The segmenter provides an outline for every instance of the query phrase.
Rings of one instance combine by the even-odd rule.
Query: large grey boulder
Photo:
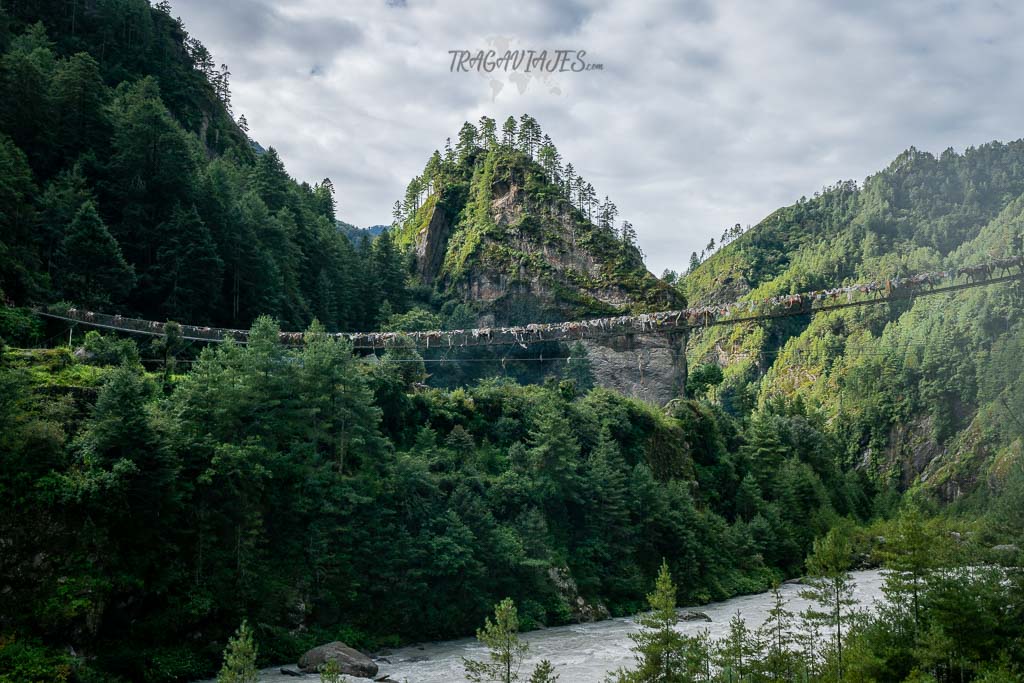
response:
[[[320,667],[329,661],[335,661],[339,666],[340,672],[346,675],[365,678],[372,678],[378,674],[378,666],[367,656],[339,641],[335,641],[309,650],[300,658],[298,663],[300,670],[306,673],[314,673],[319,671]]]
[[[706,613],[697,611],[685,611],[678,615],[679,620],[686,622],[697,621],[711,622],[713,620]]]

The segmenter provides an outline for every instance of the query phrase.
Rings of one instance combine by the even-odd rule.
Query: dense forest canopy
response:
[[[258,155],[247,136],[244,116],[232,119],[228,68],[215,68],[210,52],[173,17],[166,2],[153,7],[143,0],[109,0],[92,3],[38,2],[9,4],[0,27],[0,162],[5,180],[0,195],[0,290],[15,303],[67,300],[99,309],[245,328],[260,314],[272,314],[290,329],[302,329],[315,318],[332,329],[369,329],[377,326],[384,271],[401,270],[398,254],[380,254],[366,243],[354,244],[336,228],[335,192],[329,178],[312,186],[292,180],[273,147]]]

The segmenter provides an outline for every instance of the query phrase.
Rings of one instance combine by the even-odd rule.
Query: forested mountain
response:
[[[336,223],[338,230],[344,234],[354,245],[360,245],[364,235],[371,240],[377,237],[392,226],[382,225],[375,225],[364,228],[360,228],[354,225],[338,220]]]
[[[845,451],[844,461],[901,486],[917,485],[949,501],[976,490],[998,489],[1010,463],[1020,456],[1023,432],[1016,417],[1024,411],[1019,355],[1024,341],[1022,284],[1011,283],[897,304],[848,310],[751,326],[712,330],[692,338],[689,352],[692,364],[713,363],[723,366],[725,379],[715,398],[729,411],[739,415],[785,398],[817,406]],[[992,143],[957,154],[950,149],[938,157],[911,148],[861,185],[847,181],[779,210],[695,268],[679,284],[693,302],[765,297],[833,287],[845,283],[878,281],[919,272],[948,270],[1020,253],[1024,222],[1024,141]]]
[[[370,329],[378,323],[380,270],[402,271],[354,245],[335,229],[335,191],[328,178],[313,186],[291,180],[273,147],[258,156],[247,138],[244,116],[232,119],[228,67],[216,67],[208,50],[171,16],[167,2],[152,7],[144,0],[102,0],[95,2],[10,2],[0,16],[0,164],[5,182],[0,189],[0,290],[14,303],[68,301],[96,309],[246,328],[260,313],[272,314],[290,329],[300,329],[316,318],[331,329]]]
[[[519,120],[509,116],[498,131],[496,121],[485,116],[476,124],[464,122],[454,147],[448,139],[444,154],[435,150],[421,174],[410,182],[404,200],[395,204],[396,244],[415,250],[417,280],[447,296],[470,302],[478,317],[505,325],[564,320],[678,307],[682,298],[648,272],[636,243],[636,232],[629,220],[618,221],[618,207],[606,196],[601,201],[596,191],[559,152],[534,118],[525,113]]]

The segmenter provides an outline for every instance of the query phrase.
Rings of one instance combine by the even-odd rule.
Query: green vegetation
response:
[[[488,659],[484,661],[463,658],[466,680],[475,683],[495,682],[500,683],[510,683],[521,680],[519,673],[524,659],[529,651],[529,645],[520,639],[518,633],[520,627],[517,608],[511,599],[506,598],[495,606],[494,622],[487,618],[484,627],[478,630],[476,635],[479,642],[488,648]],[[541,660],[530,675],[527,683],[555,683],[559,677],[555,672],[554,666],[547,660]]]
[[[510,683],[519,680],[519,671],[529,648],[518,636],[519,624],[516,606],[512,600],[506,598],[495,607],[494,622],[488,617],[483,628],[477,630],[477,640],[488,648],[488,661],[482,661],[467,659],[463,660],[467,680],[476,683],[495,681]]]
[[[597,387],[584,347],[466,352],[463,364],[437,369],[402,337],[379,357],[361,357],[327,330],[469,328],[488,315],[501,324],[665,308],[740,296],[761,297],[968,264],[1020,251],[1024,203],[1024,143],[993,144],[937,158],[911,150],[862,186],[845,182],[773,214],[754,230],[729,229],[720,249],[670,286],[646,273],[631,225],[560,157],[533,117],[464,124],[455,145],[433,155],[395,209],[393,229],[354,245],[337,219],[333,184],[293,181],[273,148],[261,154],[231,110],[228,74],[161,2],[98,0],[90,3],[18,2],[0,10],[0,289],[0,390],[0,681],[186,681],[221,670],[221,680],[253,680],[256,663],[291,660],[314,644],[337,639],[365,648],[478,632],[494,657],[466,665],[471,676],[515,680],[525,651],[516,631],[605,613],[634,613],[654,584],[636,643],[636,671],[619,671],[618,680],[1011,680],[1024,666],[1019,545],[1023,543],[1024,298],[1020,283],[879,307],[694,334],[689,350],[691,398],[659,409]],[[124,314],[253,329],[248,344],[192,345],[174,322],[151,344],[42,325],[25,306],[62,301]],[[778,594],[767,625],[752,631],[737,617],[724,641],[680,637],[673,628],[676,602],[699,603],[765,589],[807,568],[813,608],[796,618]],[[869,618],[852,605],[848,571],[855,558],[889,566],[885,608]],[[442,231],[435,273],[415,273],[409,250],[431,225]],[[564,365],[513,366],[548,350],[572,356]],[[972,522],[956,537],[932,518],[941,513]],[[541,662],[529,680],[555,681],[558,672]],[[307,331],[283,346],[280,327]],[[492,297],[471,295],[472,286],[493,286]]]
[[[633,641],[637,667],[631,670],[621,670],[608,679],[617,683],[673,683],[692,680],[692,676],[698,673],[706,658],[701,656],[703,643],[702,639],[686,637],[674,629],[677,621],[676,606],[676,588],[673,584],[667,564],[663,561],[653,591],[647,598],[651,611],[636,617],[641,630],[630,636]]]
[[[1002,482],[1008,462],[1019,456],[1023,433],[1013,415],[1021,413],[1021,364],[1013,361],[1024,338],[1020,282],[895,304],[698,332],[691,339],[688,355],[692,369],[711,363],[722,366],[724,379],[711,396],[730,414],[745,414],[778,399],[797,399],[822,411],[832,437],[845,445],[845,463],[854,463],[882,484],[920,487],[923,493],[943,501],[988,495],[975,482]],[[900,155],[887,169],[866,179],[862,187],[847,181],[778,211],[733,240],[683,278],[680,286],[692,303],[773,296],[934,270],[955,270],[964,265],[1020,253],[1024,186],[1024,142],[991,143],[956,154],[950,149],[938,157],[912,149]]]
[[[376,328],[382,304],[399,313],[406,309],[405,256],[383,245],[353,244],[336,224],[334,189],[328,178],[313,186],[291,180],[274,148],[257,155],[242,120],[232,119],[227,68],[215,69],[209,52],[172,17],[167,2],[152,7],[144,0],[101,0],[95,4],[13,3],[0,10],[0,295],[18,304],[61,301],[155,319],[172,319],[230,327],[247,327],[260,313],[272,314],[289,328],[302,329],[316,317],[331,330]]]
[[[465,122],[460,132],[458,145],[432,155],[422,173],[410,182],[404,202],[395,204],[396,242],[409,247],[426,239],[437,239],[445,254],[437,272],[428,273],[444,297],[461,297],[468,281],[483,278],[523,285],[532,292],[525,295],[512,286],[490,305],[500,321],[514,324],[664,309],[681,305],[681,297],[647,271],[635,242],[635,231],[629,221],[617,222],[618,209],[609,198],[599,201],[595,189],[574,172],[572,164],[563,165],[558,151],[533,118],[525,114],[518,120],[508,119],[502,140],[488,133],[496,122],[484,116],[477,126]],[[625,292],[627,303],[613,305],[601,299],[610,288]],[[450,234],[427,234],[437,214],[450,228]]]
[[[253,633],[244,619],[236,634],[229,640],[225,651],[223,664],[217,677],[217,683],[255,683],[258,679],[258,672],[256,667],[257,649],[253,640]]]
[[[454,391],[411,388],[423,376],[414,349],[393,349],[377,364],[359,362],[348,346],[313,325],[298,348],[281,346],[274,322],[260,318],[246,347],[228,344],[204,349],[186,375],[144,372],[135,359],[159,357],[105,337],[89,336],[90,358],[75,359],[65,350],[8,353],[0,370],[0,419],[7,426],[0,437],[0,537],[10,540],[2,557],[2,575],[21,577],[0,598],[3,630],[21,643],[64,644],[98,654],[88,667],[129,680],[180,680],[210,672],[237,623],[248,618],[263,662],[288,661],[316,643],[339,638],[360,647],[469,633],[504,596],[522,605],[521,622],[529,627],[571,621],[575,607],[551,580],[549,571],[565,568],[586,600],[618,614],[635,612],[663,557],[678,581],[680,599],[694,603],[760,590],[799,570],[812,541],[840,516],[867,517],[873,492],[865,480],[837,468],[813,419],[801,413],[772,413],[761,419],[801,438],[789,442],[696,401],[677,403],[668,413],[602,389],[579,391],[565,379],[531,387],[495,379]],[[757,461],[764,452],[786,464],[776,468]],[[95,377],[80,390],[80,373]]]
[[[1024,659],[1024,625],[1020,612],[1024,599],[1024,575],[1013,557],[1010,564],[969,565],[987,554],[938,521],[926,521],[916,509],[907,507],[895,520],[855,531],[851,525],[838,525],[817,543],[807,563],[811,588],[802,594],[813,602],[799,617],[786,608],[787,603],[776,588],[774,605],[763,625],[752,631],[738,614],[732,618],[727,636],[712,643],[705,633],[688,637],[675,630],[674,589],[666,566],[662,569],[649,600],[652,611],[637,618],[642,630],[634,635],[637,666],[615,673],[611,681],[665,681],[732,683],[759,683],[771,681],[936,681],[1019,681]],[[886,571],[883,601],[870,613],[853,599],[850,569],[854,548],[881,530],[891,531],[878,552]]]

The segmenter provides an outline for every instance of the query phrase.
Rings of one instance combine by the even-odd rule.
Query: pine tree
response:
[[[56,138],[60,152],[66,158],[75,158],[80,152],[101,147],[106,136],[108,124],[105,109],[108,91],[102,79],[99,65],[89,53],[78,53],[59,64],[50,89],[50,99],[57,113]]]
[[[893,532],[887,537],[883,557],[886,569],[883,591],[890,606],[899,613],[908,616],[915,633],[922,627],[922,598],[929,578],[942,561],[944,550],[940,537],[929,529],[921,513],[915,508],[904,509],[897,519]]]
[[[842,679],[844,630],[851,618],[851,610],[857,603],[853,596],[854,583],[849,573],[849,569],[852,562],[852,549],[850,543],[848,523],[841,523],[831,529],[825,537],[815,540],[813,550],[807,562],[809,577],[807,581],[809,587],[801,592],[801,596],[814,602],[817,608],[808,609],[808,617],[831,630],[833,651],[836,659],[838,677]]]
[[[586,213],[588,220],[592,220],[593,212],[596,206],[597,198],[596,190],[592,184],[588,182],[586,185],[584,190],[583,203],[586,209]]]
[[[291,184],[291,180],[275,148],[270,147],[266,152],[258,157],[253,174],[253,184],[254,188],[271,213],[275,213],[288,203]]]
[[[559,402],[552,399],[543,401],[533,418],[529,436],[529,456],[537,478],[538,491],[548,501],[559,505],[578,499],[580,486],[578,468],[580,464],[580,446],[570,423]]]
[[[222,667],[217,677],[217,683],[257,683],[259,676],[256,666],[257,650],[254,642],[252,630],[244,619],[236,634],[229,640],[224,653],[224,659]]]
[[[496,134],[496,123],[494,119],[482,115],[478,122],[477,126],[479,133],[479,143],[487,150],[493,149],[497,143]]]
[[[629,670],[620,670],[607,679],[616,683],[688,683],[691,679],[689,668],[691,641],[674,628],[677,621],[676,608],[676,590],[666,563],[663,559],[653,592],[646,597],[652,611],[637,616],[636,620],[642,630],[629,636],[634,643],[632,650],[636,661],[636,668]]]
[[[548,180],[553,183],[559,182],[560,171],[560,156],[549,136],[545,135],[543,142],[539,148],[537,155],[537,159],[544,170]]]
[[[797,663],[793,648],[795,640],[793,629],[794,614],[786,608],[786,603],[777,584],[772,587],[772,606],[768,612],[767,618],[758,631],[756,640],[763,645],[763,651],[757,666],[761,674],[770,680],[783,681],[795,680]]]
[[[559,677],[555,672],[555,667],[546,659],[540,661],[534,669],[529,679],[529,683],[557,683]]]
[[[501,683],[511,683],[519,680],[519,671],[528,650],[528,644],[521,642],[518,634],[519,622],[515,603],[509,598],[505,598],[495,608],[494,622],[488,617],[483,628],[479,629],[476,634],[477,640],[488,648],[488,661],[482,661],[463,658],[463,662],[466,678],[473,683],[482,683],[488,681],[495,681]]]
[[[397,249],[394,243],[394,239],[390,232],[384,232],[373,243],[371,250],[371,256],[372,278],[380,294],[380,301],[388,302],[394,312],[400,313],[406,311],[408,295],[406,283],[407,276],[403,253]]]
[[[107,229],[91,201],[87,201],[81,206],[67,231],[61,246],[59,261],[60,265],[58,278],[65,298],[89,306],[100,308],[121,302],[134,287],[135,277],[133,269],[125,260],[117,242]]]
[[[32,203],[36,190],[26,155],[8,138],[0,132],[0,292],[20,302],[43,291],[43,287],[36,247],[37,237],[34,233],[36,218]],[[64,226],[60,226],[51,233],[62,233]]]
[[[569,356],[563,374],[563,378],[574,381],[577,391],[582,394],[591,390],[595,385],[592,365],[586,347],[579,341],[573,343],[569,350]]]
[[[475,126],[469,122],[465,122],[459,131],[456,149],[457,156],[459,163],[463,162],[476,152],[477,148],[478,132]]]
[[[336,219],[337,205],[335,197],[335,189],[333,183],[330,178],[325,178],[313,188],[313,199],[318,213],[326,218],[331,226],[335,225]]]
[[[515,118],[510,115],[503,124],[502,129],[502,145],[507,149],[512,149],[515,147],[517,126]]]
[[[635,247],[637,238],[637,234],[631,222],[627,221],[623,221],[622,225],[621,234],[622,243],[626,248]]]
[[[731,683],[739,683],[747,680],[751,672],[751,665],[758,648],[755,638],[738,612],[730,619],[728,635],[717,644],[716,662],[721,671],[720,676],[722,680]]]
[[[209,231],[194,207],[187,209],[177,207],[169,220],[160,227],[161,240],[157,255],[157,273],[159,277],[162,300],[161,308],[167,317],[181,320],[210,323],[218,307],[224,267]]]
[[[215,93],[230,116],[232,112],[230,85],[230,72],[226,64],[221,64],[220,70],[214,77]]]
[[[690,274],[696,271],[699,266],[701,262],[696,252],[695,251],[691,253],[688,266],[686,273]]]
[[[51,157],[54,109],[49,98],[50,85],[56,66],[54,55],[54,43],[49,39],[42,21],[28,27],[22,35],[16,37],[5,54],[0,57],[0,127],[21,149],[32,152],[32,165],[37,168],[48,163]]]
[[[573,165],[571,162],[565,165],[564,172],[563,185],[565,189],[565,193],[571,204],[573,204],[573,196],[576,179],[576,173]]]

